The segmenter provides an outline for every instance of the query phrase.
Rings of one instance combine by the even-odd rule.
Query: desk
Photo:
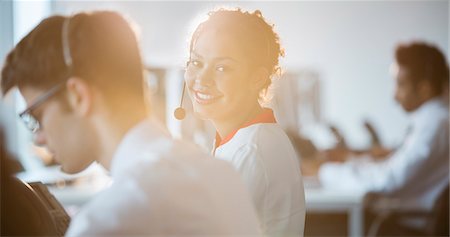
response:
[[[82,206],[94,197],[97,193],[103,189],[103,187],[99,186],[87,185],[82,186],[71,186],[62,188],[54,187],[49,187],[49,190],[61,204],[65,207],[75,206],[80,207]]]
[[[97,165],[91,165],[87,170],[75,175],[69,175],[62,172],[58,166],[50,167],[46,167],[30,172],[22,172],[17,175],[18,178],[26,182],[31,182],[40,181],[47,185],[49,190],[62,205],[66,208],[73,206],[80,207],[86,203],[100,191],[111,184],[111,180],[107,175],[103,168],[102,168]]]
[[[306,209],[307,213],[341,213],[348,214],[348,225],[349,235],[353,237],[363,236],[363,210],[362,203],[364,194],[356,192],[345,192],[326,189],[320,186],[317,179],[304,176]],[[94,196],[101,190],[110,184],[110,180],[107,176],[101,175],[94,181],[89,179],[82,185],[67,186],[63,188],[51,187],[49,189],[52,194],[66,207],[72,206],[76,206],[80,207]],[[19,175],[24,181],[33,181],[38,180],[43,181],[43,178],[47,176],[48,182],[53,182],[60,178],[59,169],[48,169],[37,173],[25,174]]]
[[[364,217],[362,201],[364,197],[364,193],[354,192],[347,192],[325,189],[316,183],[318,182],[307,177],[305,179],[305,193],[306,211],[310,213],[348,213],[348,224],[349,236],[356,237],[364,236],[363,228],[364,222]]]

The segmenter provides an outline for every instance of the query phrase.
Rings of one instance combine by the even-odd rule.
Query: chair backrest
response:
[[[445,189],[444,189],[436,200],[434,204],[432,212],[433,212],[431,217],[428,222],[427,226],[427,230],[428,234],[435,236],[449,236],[449,185],[447,185]]]
[[[400,234],[405,235],[436,236],[449,236],[449,185],[447,184],[434,203],[431,211],[419,211],[400,209],[398,208],[403,200],[391,197],[389,195],[382,193],[370,193],[366,194],[364,201],[366,224],[367,236],[394,235]],[[400,220],[405,219],[406,218],[423,218],[426,222],[424,229],[412,229],[400,224]]]
[[[42,202],[38,198],[32,189],[21,181],[14,177],[4,181],[2,179],[2,200],[1,198],[2,206],[1,231],[1,236],[56,236],[58,235],[51,215]]]

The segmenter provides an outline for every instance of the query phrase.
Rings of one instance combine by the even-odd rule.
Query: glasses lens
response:
[[[38,131],[40,127],[38,120],[33,117],[30,113],[24,113],[26,114],[22,114],[21,117],[26,126],[30,131],[34,133]]]

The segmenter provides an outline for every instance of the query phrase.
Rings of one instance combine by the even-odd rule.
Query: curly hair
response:
[[[279,36],[274,30],[274,25],[268,23],[259,10],[252,12],[244,11],[239,8],[233,9],[227,9],[222,8],[208,13],[208,19],[200,24],[196,29],[192,36],[190,43],[190,52],[191,54],[197,40],[202,33],[209,29],[222,30],[236,38],[241,45],[252,66],[265,68],[269,73],[269,77],[266,83],[261,90],[261,97],[265,96],[271,83],[271,78],[275,75],[280,75],[281,71],[279,64],[279,58],[285,55],[284,50],[281,46]]]

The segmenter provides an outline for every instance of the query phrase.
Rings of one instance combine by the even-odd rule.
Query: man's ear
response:
[[[251,79],[251,83],[250,87],[251,89],[259,92],[262,89],[269,83],[270,83],[270,79],[268,70],[266,68],[262,67],[258,67],[252,74]]]
[[[423,80],[418,82],[418,91],[417,89],[420,98],[427,99],[433,97],[433,89],[431,84],[429,80]]]
[[[67,95],[70,106],[75,113],[81,116],[85,116],[90,113],[93,105],[93,91],[90,85],[84,80],[80,78],[76,77],[72,77],[66,81],[66,85]]]

